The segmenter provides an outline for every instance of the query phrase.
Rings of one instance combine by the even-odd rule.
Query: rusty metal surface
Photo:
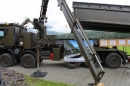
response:
[[[64,66],[64,61],[52,61],[46,60],[41,63],[40,70],[43,72],[48,72],[48,75],[42,79],[47,80],[49,80],[58,82],[62,82],[75,85],[78,86],[87,86],[87,84],[92,82],[94,81],[90,72],[88,68],[87,68],[83,65],[82,64],[79,68],[75,69],[70,69],[66,68],[65,64]],[[105,86],[130,86],[130,64],[125,65],[127,66],[122,66],[119,68],[115,69],[111,69],[105,68],[105,74],[101,80],[101,82],[105,84]],[[7,69],[11,69],[22,73],[30,76],[32,73],[36,71],[36,68],[26,69],[20,66],[22,65],[18,64],[17,65],[9,68]]]

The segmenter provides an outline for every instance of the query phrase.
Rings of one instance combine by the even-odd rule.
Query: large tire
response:
[[[31,68],[35,67],[36,62],[35,57],[31,54],[26,54],[22,56],[21,61],[21,65],[26,68]]]
[[[12,57],[10,54],[6,53],[5,53],[1,55],[0,58],[0,65],[5,66],[3,67],[8,67],[12,66],[13,62]]]
[[[74,69],[79,67],[80,66],[80,62],[65,62],[65,65],[70,69]]]
[[[109,53],[111,54],[107,55],[105,62],[107,66],[108,67],[112,69],[118,68],[121,64],[122,60],[120,55],[116,53]]]

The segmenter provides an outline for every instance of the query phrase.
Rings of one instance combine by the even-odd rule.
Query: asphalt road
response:
[[[75,85],[78,86],[86,86],[90,83],[94,82],[93,78],[88,68],[87,68],[83,65],[82,64],[79,68],[75,69],[69,69],[65,66],[64,61],[53,61],[45,60],[41,63],[40,68],[41,72],[47,72],[48,74],[44,77],[42,78],[45,80],[49,80],[58,82],[62,82]],[[105,85],[106,86],[130,86],[130,64],[126,64],[128,65],[122,66],[121,67],[116,69],[112,69],[104,68],[105,72],[105,73],[102,79],[101,78],[101,83],[104,83]],[[15,70],[16,71],[30,76],[32,74],[38,69],[36,68],[30,68],[28,69],[24,68],[19,64],[16,65],[12,67],[7,68],[13,70]]]

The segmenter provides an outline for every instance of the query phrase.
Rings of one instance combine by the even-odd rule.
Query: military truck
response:
[[[58,42],[57,37],[56,35],[46,35],[46,27],[44,27],[44,23],[46,20],[46,16],[45,18],[46,12],[46,6],[45,4],[41,10],[39,20],[38,19],[34,19],[33,22],[31,20],[27,19],[21,24],[9,23],[0,23],[0,64],[3,66],[8,67],[16,63],[17,62],[21,62],[21,65],[24,67],[28,68],[35,67],[38,59],[41,63],[43,59],[49,59],[59,61],[63,58],[67,67],[73,69],[79,67],[81,63],[85,62],[85,60],[82,56],[82,55],[77,54],[65,55],[64,53],[64,49],[67,50],[65,44],[69,43],[64,41],[66,40],[62,40],[62,44],[61,42]],[[94,48],[97,53],[100,57],[100,62],[104,63],[110,68],[115,68],[119,67],[122,63],[125,64],[126,64],[127,57],[125,53],[116,49],[105,49],[98,46],[94,46]],[[85,23],[84,25],[83,20],[81,20],[79,14],[77,12],[78,7],[83,5],[80,3],[82,5],[77,5],[78,3],[76,2],[73,3],[74,7],[74,13],[76,18],[79,18],[81,23],[84,27],[85,29]],[[32,33],[27,31],[27,29],[24,25],[28,23],[28,22],[32,23],[34,27],[34,29],[36,29],[39,31],[36,33]],[[97,67],[97,63],[95,60],[94,62]],[[87,23],[89,27],[92,24]],[[36,53],[41,52],[38,54]],[[85,16],[84,20],[86,18]],[[90,6],[89,9],[91,8]],[[92,29],[94,28],[89,28]]]
[[[48,59],[49,54],[50,55],[50,59],[53,60],[61,60],[61,59],[64,55],[64,46],[59,44],[56,44],[55,37],[56,36],[50,36],[45,34],[45,29],[46,31],[44,24],[46,17],[47,5],[49,0],[42,0],[42,3],[40,15],[39,19],[34,19],[33,22],[28,19],[26,19],[23,23],[19,25],[19,24],[10,23],[0,24],[0,64],[3,66],[8,67],[14,64],[18,61],[21,61],[22,66],[28,68],[34,67],[36,64],[37,62],[37,66],[43,59]],[[107,60],[109,65],[110,66],[106,65],[111,68],[115,68],[121,64],[121,63],[123,59],[123,63],[127,63],[124,61],[126,60],[125,57],[126,57],[124,53],[120,51],[115,50],[111,50],[105,49],[104,50],[99,47],[96,47],[100,49],[97,49],[92,47],[84,31],[84,29],[81,25],[79,20],[75,18],[75,17],[71,12],[65,0],[58,0],[59,5],[64,14],[65,17],[76,40],[81,50],[80,54],[71,55],[63,57],[65,58],[65,60],[66,66],[70,68],[75,68],[79,66],[80,62],[85,62],[86,65],[90,70],[95,81],[91,86],[96,85],[100,82],[100,80],[103,76],[105,72],[101,64],[101,60],[107,62]],[[37,34],[27,32],[27,28],[24,25],[29,22],[31,22],[33,25],[35,27],[33,28],[38,30]],[[96,65],[98,64],[100,68],[100,71],[97,70]],[[102,57],[106,57],[107,55],[107,59],[102,58]],[[82,38],[85,42],[85,43],[82,41]],[[82,15],[82,12],[78,12],[81,13]],[[84,45],[87,44],[87,45],[88,46]],[[101,59],[100,57],[101,55]]]
[[[126,64],[126,60],[128,60],[127,56],[125,52],[115,48],[110,48],[110,45],[100,46],[100,42],[104,40],[92,39],[94,40],[90,39],[92,40],[89,40],[91,44],[91,46],[93,46],[96,52],[99,56],[99,58],[102,64],[107,66],[109,68],[114,69],[120,67],[121,64],[125,65]],[[72,69],[77,68],[83,63],[84,65],[85,61],[85,60],[82,55],[80,51],[80,49],[78,45],[76,40],[74,39],[60,39],[58,40],[57,38],[56,42],[63,44],[64,44],[64,53],[65,51],[64,55],[65,54],[64,58],[65,64],[67,67]],[[97,62],[94,62],[96,67],[98,67],[98,66]],[[85,65],[87,66],[86,63]],[[113,38],[112,40],[114,40]],[[105,39],[104,41],[106,41]],[[114,45],[113,47],[115,47]]]
[[[17,62],[21,61],[22,66],[28,68],[30,68],[35,67],[37,60],[37,51],[36,46],[38,46],[42,47],[41,50],[39,59],[41,63],[42,59],[43,61],[42,55],[46,56],[53,52],[53,55],[54,59],[52,60],[60,60],[62,58],[63,54],[63,50],[59,50],[63,47],[62,46],[56,45],[55,46],[54,42],[53,42],[55,38],[53,34],[53,36],[45,36],[49,38],[49,40],[46,38],[44,41],[44,42],[40,39],[39,41],[39,38],[38,33],[34,33],[28,32],[26,26],[25,28],[23,22],[21,25],[13,23],[0,23],[0,64],[3,66],[7,67],[11,66]],[[38,42],[41,40],[42,42],[40,46]]]
[[[128,33],[130,32],[130,20],[129,18],[130,6],[122,5],[107,4],[99,3],[80,2],[73,2],[73,7],[74,11],[73,13],[76,19],[78,19],[80,23],[84,29],[85,30],[93,30],[102,31],[106,31],[110,32],[111,31],[113,32]],[[116,49],[110,49],[103,47],[95,46],[94,48],[97,53],[99,56],[102,62],[106,64],[109,68],[115,68],[119,67],[121,63],[126,64],[126,60],[128,60],[128,58],[125,53]],[[116,45],[111,45],[114,46]]]

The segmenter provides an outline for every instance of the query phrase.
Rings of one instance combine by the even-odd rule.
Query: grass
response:
[[[71,85],[59,82],[46,81],[42,79],[31,77],[24,75],[25,79],[25,82],[30,86],[74,86],[72,85]]]
[[[130,46],[118,46],[118,49],[123,51],[127,53],[127,55],[130,55]]]

